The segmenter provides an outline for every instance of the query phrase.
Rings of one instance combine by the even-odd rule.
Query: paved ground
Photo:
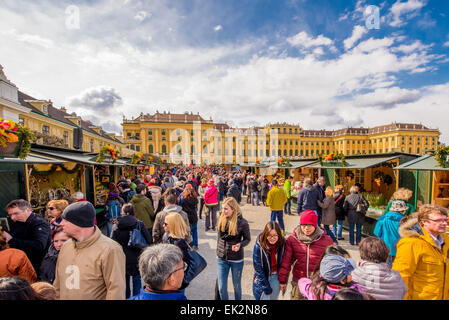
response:
[[[209,231],[205,233],[205,222],[203,213],[203,219],[198,221],[199,249],[199,253],[204,256],[208,263],[206,268],[189,286],[186,290],[186,295],[189,300],[213,300],[215,295],[215,286],[217,271],[217,258],[216,254],[217,232]],[[242,212],[245,219],[249,222],[251,233],[251,242],[244,250],[245,256],[242,280],[242,300],[254,300],[252,292],[252,283],[254,272],[252,259],[252,255],[256,237],[262,232],[265,225],[270,219],[270,212],[268,207],[259,206],[259,207],[246,204],[246,198],[243,196],[242,207]],[[355,261],[359,261],[359,254],[356,246],[351,246],[348,241],[348,233],[343,229],[343,237],[346,239],[339,241],[339,245],[350,252],[351,256]],[[284,220],[287,236],[299,222],[299,216],[295,215],[292,216],[284,215]],[[234,299],[232,280],[231,274],[229,274],[228,283],[228,290],[230,299]],[[289,283],[285,296],[280,295],[280,299],[289,300],[289,293],[291,289]]]

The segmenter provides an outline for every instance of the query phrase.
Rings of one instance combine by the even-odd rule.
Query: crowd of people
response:
[[[244,250],[251,242],[251,228],[242,211],[241,200],[246,199],[248,205],[268,207],[271,214],[263,230],[257,237],[253,249],[253,295],[256,300],[277,300],[286,291],[287,283],[291,283],[290,299],[295,300],[364,300],[449,299],[449,286],[446,267],[449,242],[446,234],[447,210],[437,205],[424,205],[417,209],[407,202],[413,193],[401,188],[395,192],[384,214],[377,222],[373,236],[362,238],[362,227],[369,204],[362,194],[360,185],[353,185],[346,196],[343,186],[327,187],[325,177],[320,177],[314,182],[310,177],[295,183],[293,176],[272,179],[249,172],[227,172],[223,169],[211,167],[174,167],[132,180],[123,178],[115,184],[111,183],[103,214],[98,215],[94,206],[79,191],[69,199],[52,200],[47,204],[45,217],[33,212],[29,203],[21,199],[11,201],[5,209],[13,222],[8,230],[0,231],[0,300],[124,300],[186,300],[185,290],[192,280],[190,276],[196,267],[195,253],[201,252],[198,237],[198,223],[204,223],[205,231],[217,235],[217,264],[216,299],[228,300],[228,279],[231,272],[235,300],[242,300],[242,274],[244,263]],[[349,223],[349,244],[358,247],[361,259],[357,264],[340,244],[344,219]],[[287,236],[283,216],[298,214],[299,223]],[[296,213],[291,211],[296,198]]]

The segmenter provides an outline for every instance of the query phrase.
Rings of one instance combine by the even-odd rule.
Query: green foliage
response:
[[[18,157],[21,159],[25,159],[29,153],[31,148],[31,144],[34,139],[34,136],[30,129],[26,127],[18,125],[17,128],[18,128],[17,132],[21,135],[22,139],[21,145]]]
[[[449,154],[449,146],[444,147],[442,146],[441,146],[437,148],[434,155],[437,162],[439,166],[444,168],[448,167],[449,163],[448,164],[447,158]]]
[[[362,193],[362,194],[366,200],[370,203],[370,207],[377,207],[386,206],[387,204],[387,202],[383,194],[373,193]]]

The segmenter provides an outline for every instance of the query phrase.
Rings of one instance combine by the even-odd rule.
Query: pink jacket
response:
[[[204,196],[204,200],[206,205],[214,205],[218,204],[218,189],[214,186],[208,186],[205,192]]]
[[[311,284],[312,280],[308,278],[301,278],[298,282],[298,288],[302,296],[309,300],[318,300],[313,293],[311,289]],[[332,300],[333,296],[340,289],[329,287],[328,285],[327,290],[327,291],[329,291],[324,294],[324,299],[322,300]],[[365,288],[355,283],[354,284],[349,287],[349,288],[354,289],[360,292],[361,293],[363,293],[364,289]]]

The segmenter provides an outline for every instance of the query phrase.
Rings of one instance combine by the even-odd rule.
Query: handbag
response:
[[[361,202],[362,198],[363,197],[360,197],[356,207],[356,212],[358,213],[365,214],[366,210],[365,205]]]
[[[207,264],[206,260],[196,251],[189,249],[188,254],[190,258],[190,262],[184,276],[184,282],[190,283],[195,277],[196,277],[206,268]]]
[[[146,248],[149,244],[143,235],[142,231],[142,227],[144,227],[142,222],[138,221],[136,227],[131,232],[130,230],[130,235],[128,243],[128,246],[133,248],[142,249]]]

